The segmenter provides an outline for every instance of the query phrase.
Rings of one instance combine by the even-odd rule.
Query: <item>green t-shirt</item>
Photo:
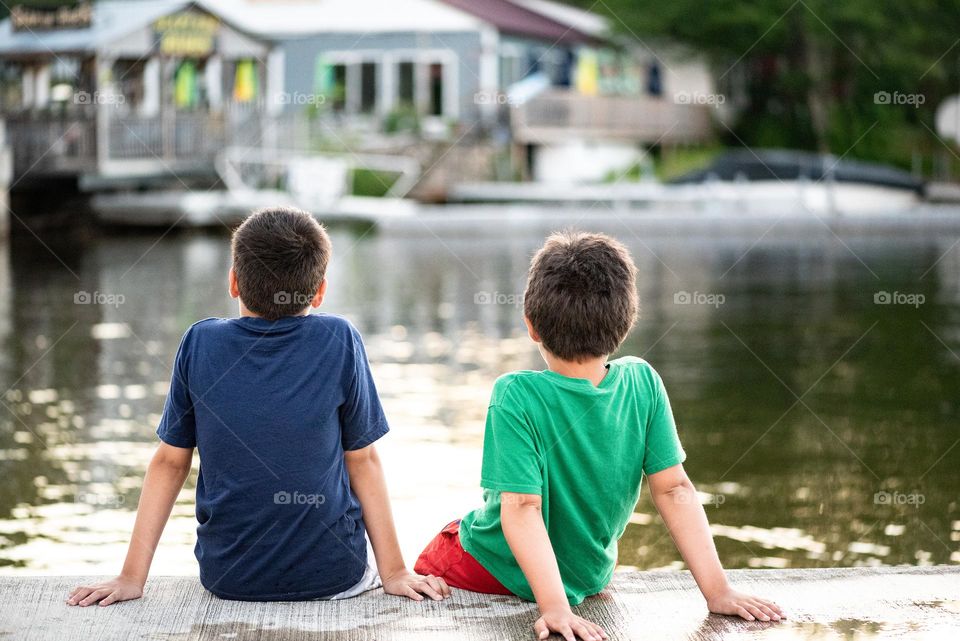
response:
[[[604,588],[611,579],[617,560],[617,544],[637,503],[643,474],[652,474],[683,462],[684,456],[662,379],[646,361],[630,356],[609,362],[607,374],[597,387],[585,379],[570,378],[550,371],[520,371],[501,376],[495,383],[486,421],[481,477],[485,506],[466,515],[460,524],[461,545],[512,593],[533,601],[532,592],[505,539],[500,522],[500,492],[542,495],[542,515],[557,559],[568,600],[573,606]]]

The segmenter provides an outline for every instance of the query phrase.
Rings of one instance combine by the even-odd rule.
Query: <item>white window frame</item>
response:
[[[320,56],[326,64],[346,66],[346,89],[344,113],[353,116],[365,116],[359,111],[360,97],[360,64],[365,63],[377,64],[378,76],[376,113],[383,117],[399,105],[399,63],[410,62],[414,64],[414,94],[418,111],[429,108],[429,65],[434,64],[442,65],[443,83],[442,112],[439,116],[421,112],[421,117],[428,119],[458,119],[460,110],[459,97],[459,55],[448,49],[395,49],[391,50],[337,50],[320,52]]]

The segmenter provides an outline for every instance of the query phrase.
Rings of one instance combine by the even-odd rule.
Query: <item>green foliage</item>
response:
[[[420,132],[420,117],[413,105],[405,104],[401,104],[386,115],[383,124],[383,129],[385,133],[411,132],[417,134]]]
[[[352,195],[357,196],[383,197],[399,177],[395,172],[386,172],[363,168],[355,168],[352,172]]]
[[[743,104],[732,134],[721,128],[723,141],[732,145],[776,146],[829,151],[839,155],[884,160],[908,167],[914,154],[942,147],[932,134],[935,110],[944,98],[957,92],[960,85],[960,46],[955,46],[960,28],[960,0],[913,0],[905,4],[871,0],[754,0],[746,3],[739,0],[608,0],[593,7],[614,14],[612,25],[641,37],[655,53],[659,42],[680,42],[706,58],[719,81],[718,90]],[[922,96],[922,104],[877,104],[876,93]],[[574,3],[590,7],[587,0]]]

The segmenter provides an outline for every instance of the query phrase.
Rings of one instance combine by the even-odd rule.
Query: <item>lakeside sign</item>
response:
[[[166,55],[200,57],[208,55],[214,51],[216,37],[220,27],[220,21],[212,15],[195,11],[188,10],[171,14],[158,19],[154,24],[154,29],[158,37],[160,53]]]
[[[30,7],[22,5],[13,6],[10,10],[10,17],[13,32],[28,31],[51,31],[90,28],[92,21],[92,7],[88,2],[56,7]]]

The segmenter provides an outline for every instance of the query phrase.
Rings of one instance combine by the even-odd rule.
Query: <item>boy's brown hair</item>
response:
[[[324,278],[332,250],[331,242],[323,226],[308,213],[292,207],[271,207],[254,212],[237,228],[232,237],[233,266],[241,299],[247,309],[269,320],[301,313],[315,296]]]
[[[524,300],[524,313],[540,337],[543,346],[558,358],[569,361],[581,361],[587,358],[606,356],[616,351],[636,321],[639,305],[636,283],[636,267],[628,250],[618,241],[606,235],[568,230],[551,234],[531,262]]]

